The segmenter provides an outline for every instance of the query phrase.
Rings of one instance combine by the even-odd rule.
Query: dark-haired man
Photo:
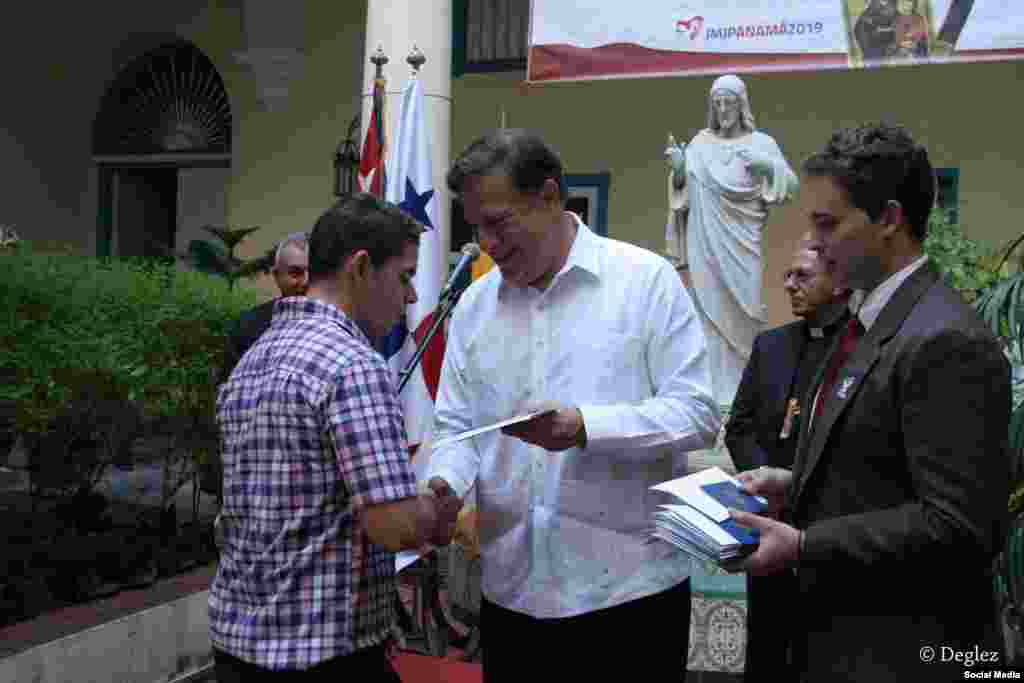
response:
[[[447,176],[450,189],[461,197],[468,222],[476,226],[481,245],[498,265],[465,292],[452,316],[436,407],[437,439],[519,414],[541,403],[554,408],[547,416],[434,450],[428,470],[431,486],[442,495],[463,496],[476,484],[482,571],[483,670],[487,682],[617,677],[640,662],[645,679],[680,681],[685,675],[690,609],[689,562],[669,545],[649,542],[649,522],[659,500],[649,487],[670,478],[686,452],[711,446],[721,421],[713,399],[701,323],[676,272],[664,258],[636,246],[600,237],[564,208],[566,198],[560,158],[538,136],[522,130],[499,130],[474,142],[457,158]]]
[[[209,611],[218,682],[294,679],[399,681],[385,653],[393,617],[394,551],[449,542],[460,503],[418,492],[409,460],[402,414],[387,364],[370,343],[387,333],[416,297],[412,282],[422,227],[394,206],[365,194],[342,199],[319,219],[310,238],[308,296],[283,298],[276,303],[270,328],[254,344],[219,391],[217,406],[224,460],[223,546],[219,568],[210,590]]]
[[[999,664],[993,632],[991,562],[1005,529],[1009,476],[1007,437],[1011,402],[1009,366],[997,340],[958,293],[946,286],[921,251],[935,194],[935,177],[926,152],[903,128],[875,123],[836,132],[824,150],[804,162],[806,215],[838,285],[866,293],[802,405],[805,421],[792,472],[770,467],[742,475],[749,490],[770,497],[776,509],[785,500],[786,521],[735,512],[736,521],[761,530],[761,547],[740,566],[757,575],[796,569],[799,594],[794,654],[800,681],[851,681],[962,680],[969,658],[973,670]]]

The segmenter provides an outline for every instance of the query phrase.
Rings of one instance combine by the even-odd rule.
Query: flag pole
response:
[[[455,289],[440,306],[440,310],[435,309],[434,319],[421,344],[417,344],[416,352],[399,374],[399,384],[397,392],[400,394],[403,389],[411,378],[418,364],[436,333],[444,322],[450,315],[461,293],[462,289]],[[414,43],[412,50],[405,61],[411,66],[411,79],[417,79],[422,65],[426,62],[426,57]]]
[[[387,82],[382,68],[390,61],[384,52],[380,44],[375,52],[369,60],[375,65],[375,97],[379,96],[379,116],[381,159],[386,158],[387,148],[387,138],[386,129],[387,115],[385,110],[387,97],[386,92]],[[379,86],[379,92],[376,90]]]
[[[410,64],[411,70],[411,78],[418,78],[420,69],[426,60],[425,55],[420,51],[418,47],[414,44],[410,54],[406,57],[406,62]]]
[[[409,381],[416,367],[429,345],[434,336],[445,321],[451,314],[464,288],[453,288],[451,293],[441,305],[439,315],[435,315],[429,330],[423,338],[423,342],[417,345],[416,353],[406,366],[400,373],[400,380],[398,390],[399,395]]]

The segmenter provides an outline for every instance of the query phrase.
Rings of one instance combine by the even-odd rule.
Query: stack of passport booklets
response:
[[[753,496],[743,491],[739,482],[716,466],[697,473],[658,484],[651,488],[671,495],[670,502],[660,506],[653,516],[654,527],[653,536],[671,544],[699,559],[723,565],[744,557],[757,549],[759,531],[739,526],[731,518],[729,509],[743,510],[757,514],[765,514],[768,502],[760,496]]]

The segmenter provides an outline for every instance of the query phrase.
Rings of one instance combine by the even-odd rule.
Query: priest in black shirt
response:
[[[793,463],[800,422],[799,405],[829,349],[832,338],[850,316],[847,307],[848,293],[835,288],[819,251],[810,248],[810,234],[802,240],[784,277],[784,287],[790,298],[792,314],[801,320],[762,332],[755,338],[750,359],[744,371],[726,427],[725,443],[737,469],[741,471],[764,466],[790,468]],[[786,607],[795,590],[795,578],[790,571],[776,575],[752,578],[748,576],[747,588],[748,632],[744,678],[760,675],[788,674],[788,625],[778,621],[789,612]]]

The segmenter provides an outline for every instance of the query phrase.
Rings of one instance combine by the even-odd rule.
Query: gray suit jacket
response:
[[[807,680],[851,681],[930,680],[962,679],[962,663],[942,672],[941,663],[922,664],[921,647],[988,647],[993,623],[991,561],[1001,542],[1007,520],[1010,463],[1007,442],[1011,407],[1010,368],[997,340],[957,292],[944,285],[928,263],[903,282],[841,370],[826,407],[811,426],[805,420],[797,452],[787,513],[795,526],[806,531],[798,572],[801,620],[796,655]],[[801,411],[808,416],[815,390],[806,395]]]

